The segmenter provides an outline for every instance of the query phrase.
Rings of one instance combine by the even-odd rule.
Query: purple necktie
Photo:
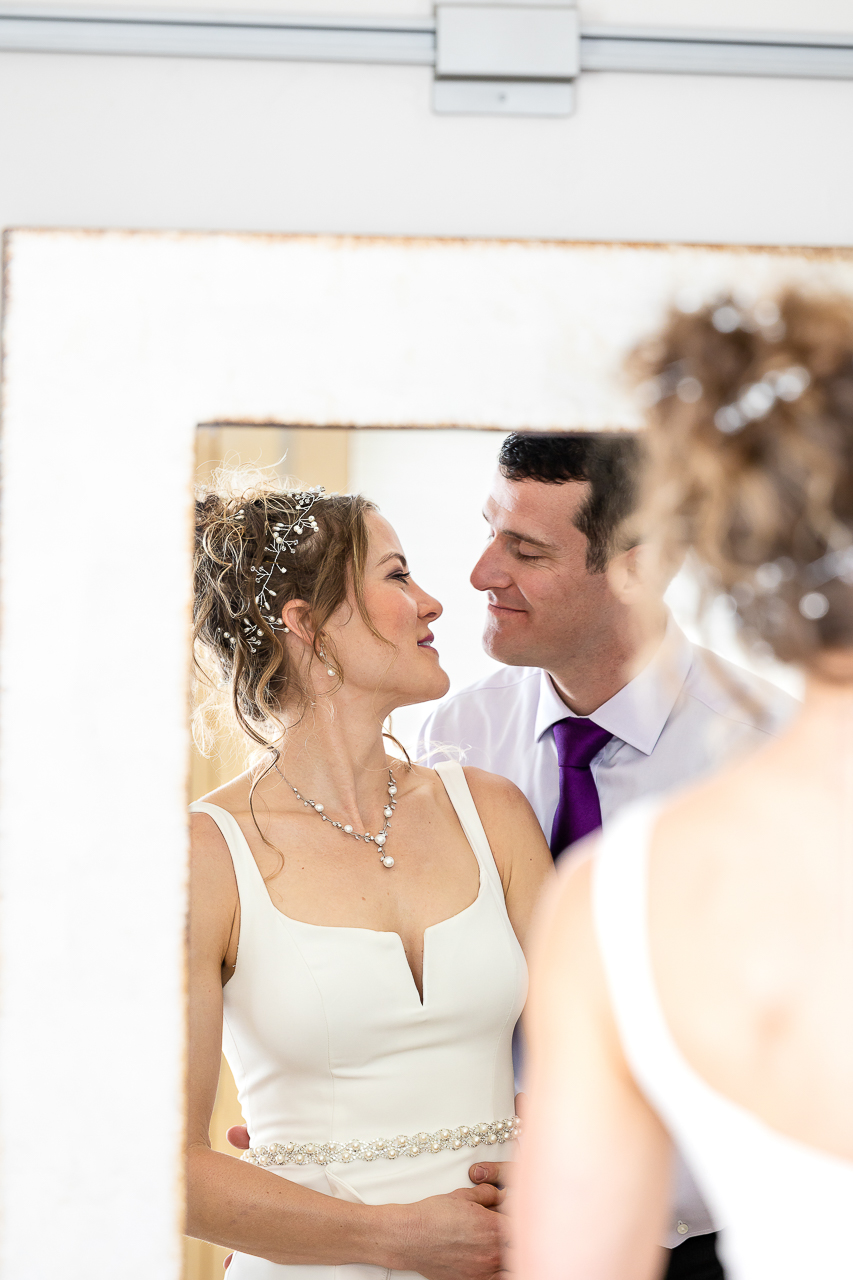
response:
[[[591,761],[610,739],[612,734],[588,719],[572,717],[555,723],[553,729],[557,750],[560,779],[559,798],[551,832],[550,847],[555,857],[570,845],[601,826],[601,812],[599,798],[590,767]]]

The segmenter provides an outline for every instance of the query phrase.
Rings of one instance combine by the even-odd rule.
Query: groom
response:
[[[505,439],[484,513],[491,537],[470,578],[487,596],[485,651],[505,666],[442,702],[424,724],[418,759],[440,758],[445,747],[463,750],[465,762],[511,778],[527,796],[556,855],[609,820],[627,802],[688,783],[738,751],[752,750],[780,730],[797,704],[772,686],[690,644],[645,580],[642,550],[619,542],[619,528],[633,508],[639,459],[636,439],[626,435],[571,436],[514,434]],[[670,1236],[667,1280],[720,1280],[723,1274],[716,1256],[714,1228],[693,1186],[684,1175],[676,1189],[676,1223]],[[475,1181],[500,1181],[500,1165],[484,1165]]]

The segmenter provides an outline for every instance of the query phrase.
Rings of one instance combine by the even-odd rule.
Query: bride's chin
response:
[[[395,704],[395,709],[437,700],[443,697],[448,691],[450,687],[450,679],[446,672],[438,666],[430,682],[419,683],[417,687],[407,691],[401,691]]]
[[[437,691],[429,694],[427,700],[433,700],[444,696],[448,691],[450,687],[450,679],[447,673],[441,666],[440,660],[435,663],[436,668],[434,674],[435,679],[431,683]]]
[[[441,679],[439,687],[439,691],[431,695],[431,699],[443,697],[448,691],[450,687],[450,679],[446,672],[443,669],[439,668]]]

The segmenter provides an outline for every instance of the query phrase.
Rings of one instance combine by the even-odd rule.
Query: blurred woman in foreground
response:
[[[692,549],[712,590],[728,594],[747,644],[801,666],[807,682],[804,709],[787,733],[758,754],[668,801],[643,802],[614,821],[588,860],[564,876],[546,912],[530,1000],[531,1099],[518,1201],[518,1274],[521,1280],[645,1280],[659,1274],[673,1141],[682,1149],[724,1230],[722,1247],[729,1280],[804,1280],[808,1276],[853,1276],[853,775],[853,307],[843,298],[788,293],[778,304],[766,299],[749,308],[728,301],[690,315],[673,313],[662,335],[640,353],[650,393],[650,482],[645,524],[660,545],[662,567]]]

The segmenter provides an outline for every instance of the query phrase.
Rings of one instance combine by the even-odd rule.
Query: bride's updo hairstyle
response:
[[[728,297],[692,313],[672,311],[661,333],[635,351],[631,364],[647,409],[648,469],[642,523],[671,566],[691,549],[704,573],[707,592],[727,594],[746,640],[757,652],[773,651],[780,659],[814,666],[825,650],[853,646],[853,306],[846,296],[788,291],[776,299],[765,298],[748,306]]]
[[[280,622],[282,609],[290,600],[301,599],[308,605],[315,654],[343,680],[344,671],[324,627],[352,590],[360,615],[375,634],[364,604],[364,574],[368,551],[366,513],[377,508],[361,495],[321,495],[310,508],[311,520],[300,521],[300,490],[284,488],[261,477],[223,468],[217,472],[211,486],[199,489],[196,504],[194,571],[193,641],[196,672],[206,694],[196,712],[193,731],[202,752],[210,746],[211,728],[225,710],[255,747],[270,749],[276,761],[286,725],[303,717],[312,695],[288,649]],[[264,608],[259,601],[258,571],[270,570],[275,562],[274,539],[276,526],[289,528],[295,524],[300,528],[294,551],[278,561],[284,568],[271,575]]]

